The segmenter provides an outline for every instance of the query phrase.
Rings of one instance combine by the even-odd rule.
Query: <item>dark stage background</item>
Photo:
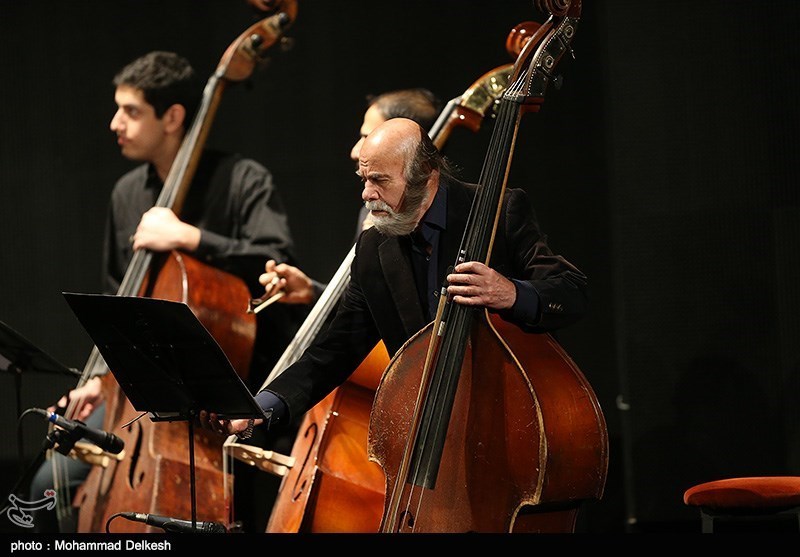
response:
[[[794,38],[800,23],[797,1],[635,1],[586,1],[574,45],[575,59],[562,60],[563,87],[549,90],[542,112],[524,118],[509,183],[527,190],[553,248],[581,267],[591,279],[591,307],[587,317],[558,336],[593,385],[606,415],[611,441],[611,463],[605,496],[582,517],[581,529],[593,532],[699,531],[699,516],[682,505],[682,492],[695,483],[733,475],[800,474],[800,417],[797,410],[800,357],[800,224],[797,187],[798,49]],[[100,288],[100,256],[105,208],[115,178],[133,165],[121,157],[108,125],[114,111],[112,77],[127,62],[152,49],[176,50],[189,58],[202,75],[211,75],[226,47],[257,19],[243,0],[85,0],[70,2],[0,0],[0,243],[0,319],[67,366],[82,369],[92,345],[60,294],[64,291],[97,292]],[[360,197],[348,151],[356,139],[368,93],[424,85],[445,100],[461,94],[485,72],[511,61],[503,43],[518,22],[544,19],[528,0],[438,0],[317,2],[299,0],[291,50],[275,51],[271,64],[225,92],[209,139],[211,145],[238,150],[263,162],[273,171],[288,211],[302,265],[309,274],[327,282],[351,246]],[[23,421],[24,459],[17,457],[17,408],[47,407],[76,382],[75,378],[24,373],[17,403],[14,376],[3,373],[0,413],[4,494],[41,445],[47,426],[36,419]],[[477,179],[492,124],[487,123],[478,134],[456,128],[445,151],[468,179]]]

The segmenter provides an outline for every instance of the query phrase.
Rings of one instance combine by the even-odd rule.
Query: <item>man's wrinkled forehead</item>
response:
[[[389,174],[378,169],[370,166],[369,161],[359,160],[359,166],[356,174],[363,180],[368,180],[374,182],[380,182],[390,178]]]
[[[382,158],[378,152],[371,149],[363,149],[359,155],[357,173],[363,177],[367,177],[369,173],[381,172],[381,162]]]

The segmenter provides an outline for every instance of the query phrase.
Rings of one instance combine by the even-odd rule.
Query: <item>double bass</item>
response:
[[[386,477],[386,495],[379,531],[384,533],[473,532],[573,532],[581,503],[603,496],[608,462],[608,439],[603,413],[590,385],[578,367],[549,333],[528,334],[489,311],[453,303],[444,285],[434,321],[409,339],[391,359],[376,392],[369,425],[369,458],[380,465]],[[489,264],[519,125],[524,112],[538,112],[558,61],[569,50],[580,15],[581,1],[539,1],[551,14],[520,52],[501,103],[476,194],[454,266],[469,260]]]
[[[79,385],[98,375],[102,375],[105,408],[104,430],[114,432],[124,441],[125,449],[120,459],[111,458],[92,468],[68,510],[77,517],[77,532],[104,532],[109,526],[108,521],[118,513],[131,511],[197,520],[226,523],[229,513],[226,504],[221,444],[217,437],[204,430],[195,430],[190,445],[185,425],[177,422],[154,422],[147,420],[132,407],[95,347],[82,374]],[[242,279],[178,251],[157,254],[140,249],[133,255],[117,294],[121,296],[142,296],[183,302],[188,305],[222,348],[237,373],[245,380],[248,374],[256,332],[256,319],[238,301],[249,296],[249,290]],[[249,77],[257,65],[263,64],[267,50],[280,39],[296,17],[296,3],[292,0],[277,2],[274,13],[251,26],[226,49],[218,66],[206,85],[198,112],[180,147],[155,206],[170,208],[179,215],[202,154],[203,148],[226,85],[242,81]],[[114,532],[151,532],[155,529],[140,522],[115,521]],[[191,504],[196,499],[204,502],[199,517]],[[196,475],[196,493],[190,493],[189,477]],[[63,494],[57,498],[68,501],[68,491],[62,479]],[[57,471],[56,478],[63,478],[63,471]],[[58,518],[66,517],[66,510]]]
[[[367,432],[371,407],[380,378],[390,359],[384,344],[380,341],[349,379],[306,413],[301,423],[290,456],[266,452],[239,444],[231,437],[227,447],[235,457],[283,477],[266,529],[267,533],[313,533],[378,532],[385,492],[383,471],[367,456]],[[461,95],[449,101],[428,133],[435,144],[441,150],[455,127],[463,126],[477,133],[485,117],[493,117],[493,111],[507,85],[513,64],[505,64],[485,73]],[[264,387],[301,356],[319,331],[349,282],[349,270],[355,254],[353,246],[283,356],[266,379]],[[528,20],[513,28],[506,41],[506,48],[513,59],[539,24]]]

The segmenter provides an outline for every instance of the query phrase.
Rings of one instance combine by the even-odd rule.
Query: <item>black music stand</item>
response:
[[[81,376],[80,370],[66,366],[47,354],[4,322],[0,321],[0,366],[7,371],[17,374],[29,371],[34,371],[47,374],[75,376]]]
[[[136,411],[148,412],[151,421],[188,421],[192,523],[196,525],[196,504],[194,450],[194,421],[201,409],[213,412],[225,419],[258,418],[268,421],[272,414],[261,409],[246,386],[233,368],[224,352],[187,305],[183,303],[149,298],[69,293],[64,292],[64,296],[75,314],[94,342],[124,393]]]
[[[53,358],[5,323],[0,320],[0,368],[14,375],[17,417],[21,417],[22,410],[21,401],[22,375],[28,372],[35,372],[54,375],[79,376],[82,374],[76,369],[68,367]],[[18,430],[18,448],[21,463],[23,450],[22,445],[21,430]]]

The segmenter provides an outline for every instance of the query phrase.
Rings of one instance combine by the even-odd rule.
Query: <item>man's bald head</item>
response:
[[[359,161],[367,160],[376,156],[393,157],[399,157],[404,163],[414,155],[421,140],[426,134],[420,125],[412,120],[405,118],[393,118],[377,126],[366,138],[359,157]]]

